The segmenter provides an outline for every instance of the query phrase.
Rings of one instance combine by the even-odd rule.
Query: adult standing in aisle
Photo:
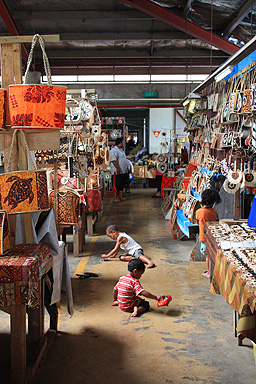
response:
[[[111,157],[111,163],[112,185],[112,189],[114,193],[114,202],[118,202],[118,203],[123,201],[123,189],[129,180],[129,162],[127,161],[125,153],[123,149],[123,138],[117,138],[115,142],[115,146],[111,149],[110,153]]]

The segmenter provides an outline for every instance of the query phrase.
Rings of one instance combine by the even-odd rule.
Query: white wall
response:
[[[160,147],[160,142],[165,142],[166,140],[169,144],[173,135],[174,123],[174,109],[170,108],[151,108],[149,116],[149,154],[156,153],[164,153],[169,151],[169,147],[165,149]],[[163,132],[167,134],[164,138],[162,135]]]

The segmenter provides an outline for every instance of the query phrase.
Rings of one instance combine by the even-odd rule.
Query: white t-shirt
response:
[[[126,158],[125,152],[123,150],[116,146],[114,146],[110,151],[111,159],[110,157],[111,163],[111,172],[112,176],[115,172],[116,174],[116,169],[113,163],[113,161],[117,161],[118,165],[120,169],[120,174],[123,174],[128,173],[129,168],[129,164]]]
[[[141,249],[143,248],[131,237],[125,233],[119,233],[121,234],[117,237],[124,237],[128,239],[128,242],[126,243],[122,243],[120,246],[120,248],[131,255],[133,255],[134,254],[136,250]]]

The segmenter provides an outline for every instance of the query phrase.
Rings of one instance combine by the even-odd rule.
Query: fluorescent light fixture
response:
[[[198,93],[190,92],[188,96],[188,99],[200,99],[201,97],[202,96]]]
[[[189,104],[190,100],[188,98],[183,102],[183,106],[185,106]]]
[[[233,65],[230,65],[225,68],[225,69],[215,76],[215,81],[218,82],[225,78],[227,76],[233,71],[234,67]]]

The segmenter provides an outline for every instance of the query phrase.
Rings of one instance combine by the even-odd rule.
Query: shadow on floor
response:
[[[130,383],[143,384],[139,377],[136,377],[132,368],[127,375],[127,368],[124,378],[123,373],[126,363],[125,361],[124,348],[125,341],[117,335],[113,338],[110,333],[102,333],[95,329],[91,328],[84,328],[84,331],[78,334],[71,334],[59,332],[52,347],[48,353],[44,361],[44,372],[47,372],[47,379],[42,372],[38,371],[31,384],[57,383],[74,383],[78,384],[93,383],[101,384],[108,383]],[[52,369],[52,361],[54,358],[56,369]],[[56,357],[56,350],[60,352]]]

